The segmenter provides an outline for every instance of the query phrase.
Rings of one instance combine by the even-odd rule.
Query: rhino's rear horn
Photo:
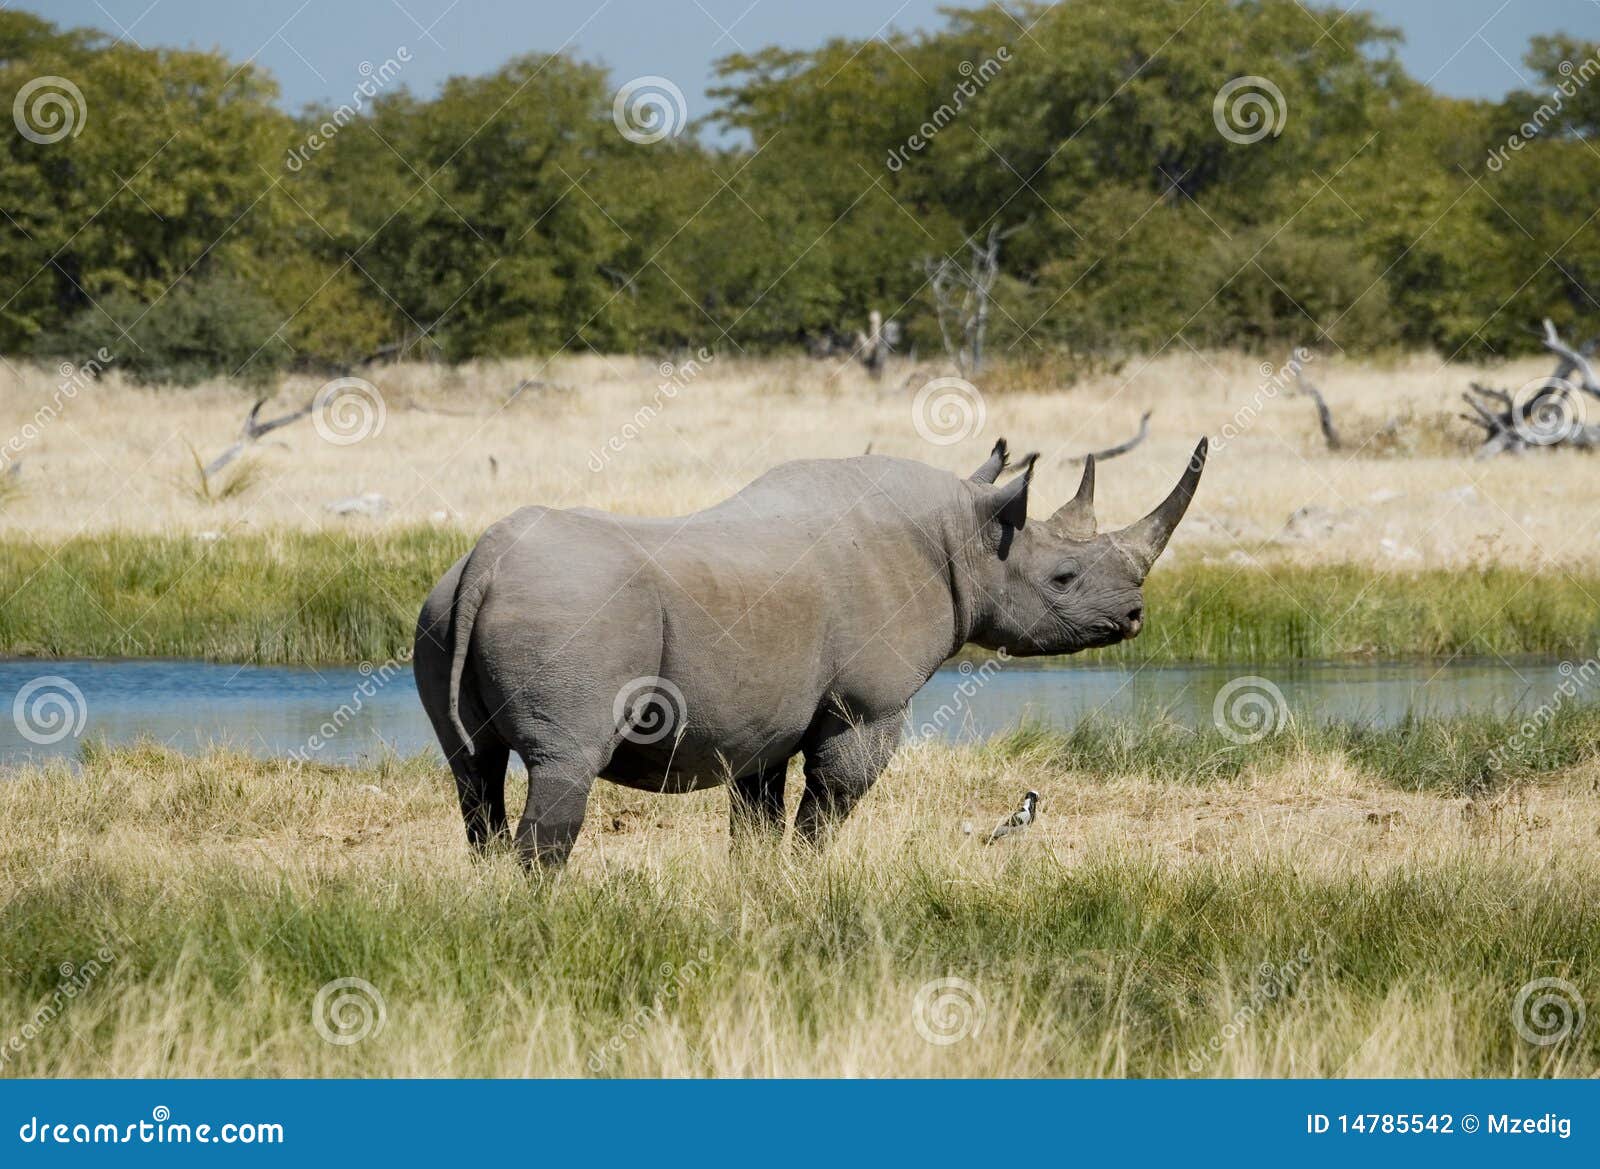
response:
[[[1143,572],[1147,573],[1165,548],[1175,528],[1184,515],[1193,497],[1206,461],[1208,441],[1202,437],[1180,481],[1168,496],[1147,516],[1116,534],[1117,541],[1139,564]]]
[[[1092,454],[1085,457],[1084,472],[1076,495],[1053,514],[1050,523],[1070,539],[1087,540],[1095,536],[1096,520],[1094,509],[1095,477],[1095,459]]]

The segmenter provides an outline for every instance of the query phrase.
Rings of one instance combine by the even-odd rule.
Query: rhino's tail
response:
[[[469,556],[459,577],[452,605],[452,657],[448,695],[449,715],[469,756],[475,754],[475,745],[460,715],[460,696],[467,654],[476,617],[498,564],[498,558],[485,554],[486,537]]]

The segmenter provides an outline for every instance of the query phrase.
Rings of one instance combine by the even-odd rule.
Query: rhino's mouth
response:
[[[1120,621],[1110,617],[1099,617],[1081,630],[1082,648],[1102,648],[1113,645],[1137,636],[1143,626],[1143,613],[1141,608],[1131,612],[1126,619]]]

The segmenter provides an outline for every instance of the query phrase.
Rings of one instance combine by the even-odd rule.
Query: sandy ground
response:
[[[16,473],[0,480],[0,533],[49,540],[111,528],[226,532],[244,527],[451,523],[477,530],[522,504],[589,506],[640,514],[679,514],[714,503],[784,459],[876,452],[920,459],[966,474],[1003,434],[1018,452],[1041,449],[1037,508],[1052,508],[1072,493],[1079,473],[1072,456],[1123,441],[1150,411],[1150,438],[1102,468],[1099,492],[1102,527],[1130,523],[1167,492],[1201,434],[1214,441],[1206,479],[1172,555],[1368,562],[1394,567],[1600,564],[1600,526],[1589,503],[1600,490],[1600,460],[1570,453],[1475,461],[1470,454],[1477,431],[1454,418],[1460,392],[1474,379],[1512,388],[1551,372],[1550,360],[1533,357],[1491,370],[1448,364],[1421,354],[1382,364],[1315,357],[1307,371],[1332,408],[1347,449],[1327,451],[1311,403],[1270,365],[1241,355],[1186,352],[1140,360],[1057,389],[1038,371],[977,377],[977,393],[917,393],[946,369],[901,363],[876,385],[857,367],[798,359],[687,359],[676,364],[595,356],[444,367],[409,365],[363,371],[367,385],[331,395],[323,411],[274,432],[210,482],[210,501],[197,488],[196,456],[208,462],[234,441],[251,398],[237,386],[139,390],[114,375],[65,392],[57,369],[0,368],[0,448]],[[322,381],[287,380],[262,413],[268,419],[313,398]]]

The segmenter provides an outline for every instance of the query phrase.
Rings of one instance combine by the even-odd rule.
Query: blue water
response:
[[[409,670],[403,666],[387,677],[350,667],[247,667],[194,661],[0,661],[0,765],[53,755],[76,755],[81,743],[130,742],[143,736],[183,750],[229,745],[267,758],[296,754],[328,762],[356,762],[389,749],[404,754],[436,749]],[[1440,715],[1476,711],[1508,712],[1535,708],[1568,679],[1556,660],[1332,664],[1296,663],[1262,667],[1029,667],[1017,662],[942,668],[915,699],[908,721],[911,734],[930,734],[953,740],[981,737],[1031,719],[1067,726],[1094,712],[1117,718],[1161,709],[1169,718],[1193,726],[1210,724],[1219,691],[1244,675],[1261,676],[1283,695],[1281,708],[1298,720],[1361,720],[1390,726],[1410,710]],[[1270,705],[1257,707],[1279,713],[1276,699],[1255,683],[1246,683],[1239,698],[1247,703],[1252,693],[1268,693]]]

